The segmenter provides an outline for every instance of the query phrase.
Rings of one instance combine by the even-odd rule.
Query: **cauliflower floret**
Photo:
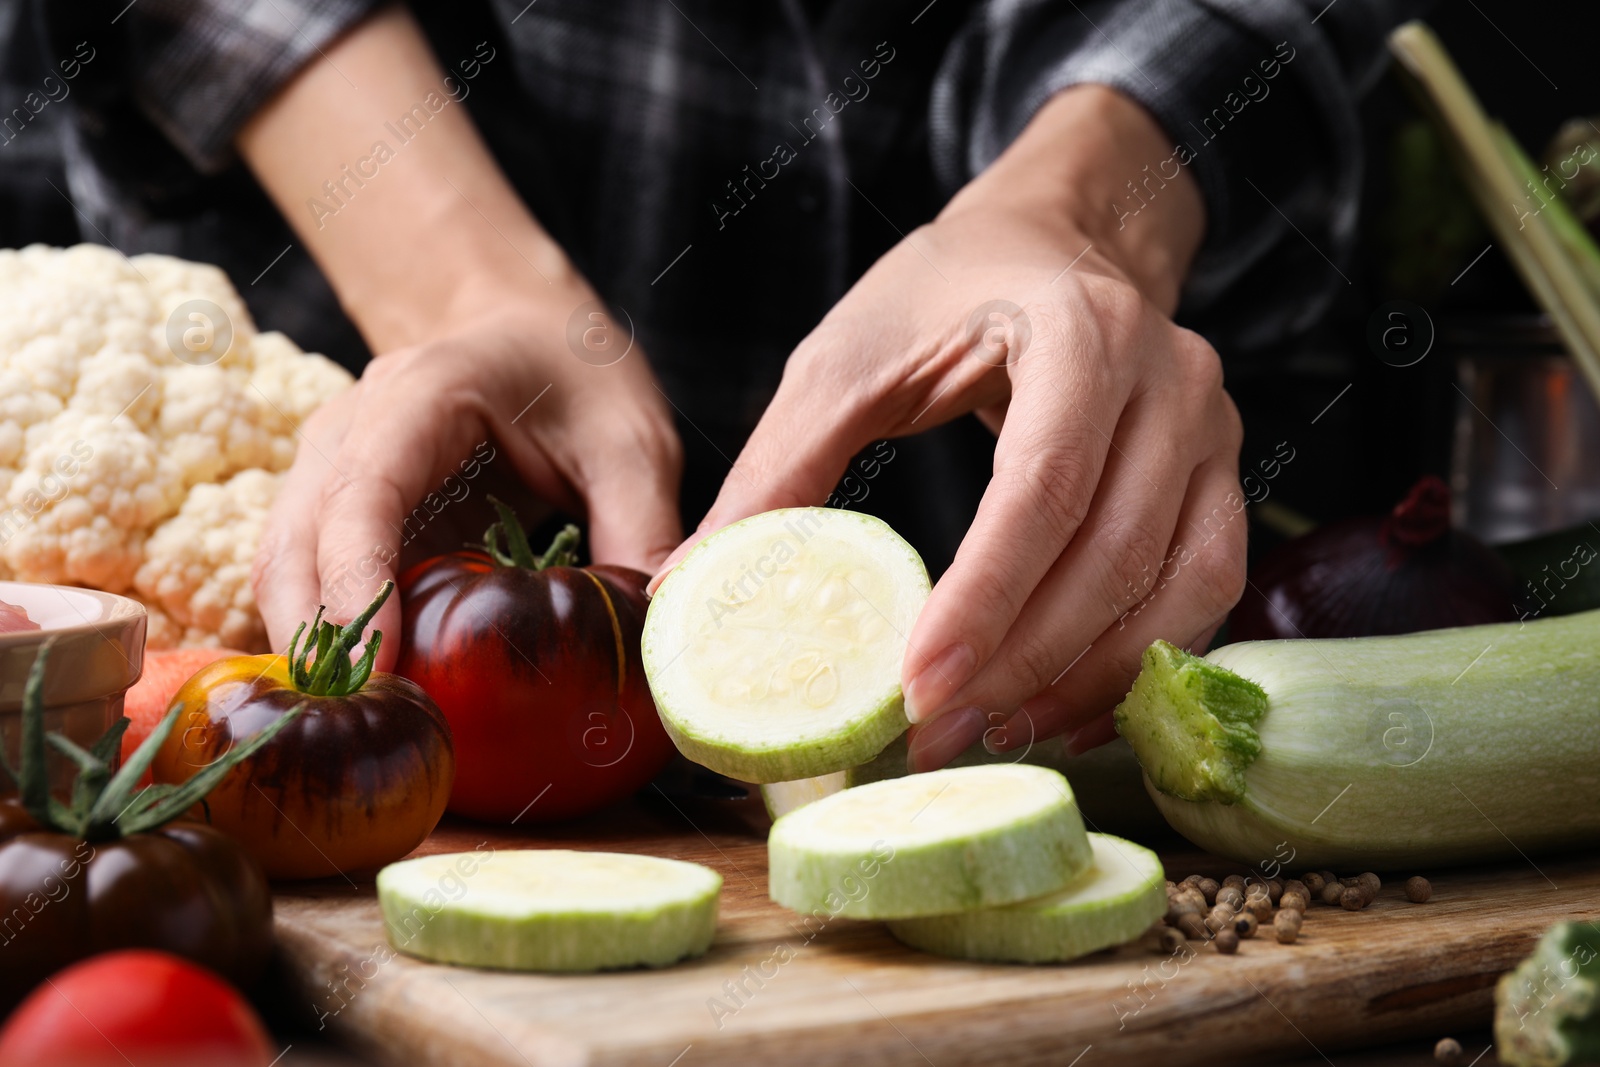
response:
[[[0,288],[0,354],[17,353],[35,339],[46,338],[59,343],[68,354],[81,358],[100,349],[113,337],[121,347],[144,351],[148,326],[154,315],[152,297],[139,273],[114,251],[87,246],[61,251],[31,245],[15,257],[29,269]]]
[[[207,484],[194,487],[177,515],[158,528],[145,545],[146,560],[134,579],[137,592],[170,616],[173,623],[186,629],[183,644],[203,643],[203,635],[213,635],[219,644],[247,651],[266,651],[265,629],[256,609],[249,579],[253,558],[280,476],[253,468],[240,473],[222,485]]]
[[[177,511],[184,489],[177,466],[160,452],[156,443],[127,421],[70,410],[31,433],[28,454],[6,493],[7,515],[25,520],[0,549],[0,555],[20,580],[80,584],[118,593],[128,587],[142,557],[143,540],[150,528]]]
[[[320,354],[304,354],[281,333],[269,332],[258,335],[253,342],[254,371],[250,379],[251,392],[266,404],[268,416],[266,423],[276,433],[289,437],[317,408],[352,385],[353,377],[342,367]]]
[[[223,271],[212,265],[194,263],[162,255],[139,255],[131,261],[148,281],[147,292],[154,306],[148,330],[148,345],[154,360],[167,367],[194,363],[194,358],[181,347],[187,330],[202,326],[210,327],[212,343],[220,347],[222,331],[231,332],[231,341],[217,365],[239,369],[247,375],[250,363],[249,350],[257,331],[245,304],[235,291]],[[203,302],[211,307],[188,308],[179,320],[173,321],[173,315],[190,302]],[[197,310],[202,317],[198,320],[188,317]]]
[[[158,426],[167,451],[183,472],[185,485],[217,481],[246,468],[283,469],[293,460],[294,444],[261,425],[267,410],[253,391],[240,387],[234,376],[219,366],[180,366],[163,372],[163,396]]]
[[[121,417],[147,433],[152,428],[161,407],[161,394],[155,365],[142,353],[107,347],[81,363],[76,389],[67,406],[74,410],[103,415],[110,419]]]
[[[34,389],[50,393],[61,399],[69,398],[73,392],[83,354],[59,336],[36,336],[27,341],[7,359],[8,370],[27,380]]]
[[[0,468],[15,468],[25,450],[26,430],[37,424],[45,423],[60,413],[64,406],[60,398],[53,393],[35,388],[26,376],[7,367],[0,367]]]

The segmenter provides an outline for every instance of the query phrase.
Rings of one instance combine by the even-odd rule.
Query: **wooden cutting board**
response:
[[[1560,918],[1600,919],[1600,860],[1567,859],[1468,871],[1433,872],[1434,899],[1410,905],[1393,883],[1362,913],[1314,905],[1296,945],[1252,938],[1231,958],[1205,947],[1185,963],[1126,946],[1070,965],[1035,967],[957,963],[918,953],[896,943],[881,924],[836,920],[811,930],[766,898],[765,816],[755,804],[662,797],[560,828],[503,829],[446,821],[418,854],[476,848],[567,847],[647,853],[704,863],[725,877],[719,934],[708,956],[667,970],[567,976],[513,974],[426,964],[388,950],[371,880],[319,882],[283,889],[276,898],[277,935],[294,994],[329,1033],[383,1062],[419,1067],[438,1065],[706,1067],[727,1064],[953,1067],[996,1064],[1210,1064],[1221,1060],[1324,1058],[1338,1049],[1487,1027],[1496,977],[1527,953],[1546,925]],[[1170,875],[1242,870],[1189,852],[1162,852]]]

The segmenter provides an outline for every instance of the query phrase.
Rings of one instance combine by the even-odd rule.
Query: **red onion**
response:
[[[1304,637],[1345,637],[1403,633],[1516,619],[1514,577],[1506,562],[1474,536],[1450,528],[1450,491],[1443,481],[1429,474],[1388,515],[1354,518],[1320,527],[1269,552],[1252,571],[1244,596],[1229,618],[1230,641]]]

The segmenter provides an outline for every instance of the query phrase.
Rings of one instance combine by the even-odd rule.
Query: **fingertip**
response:
[[[978,661],[976,651],[966,642],[957,642],[930,656],[922,655],[913,639],[908,645],[902,668],[905,712],[909,721],[915,724],[930,720],[977,671]]]
[[[667,556],[657,569],[647,585],[646,590],[647,595],[653,596],[666,577],[699,541],[703,538],[703,534],[697,531],[671,552]]]
[[[977,742],[983,736],[986,726],[985,713],[978,707],[965,707],[946,713],[931,721],[912,728],[908,745],[907,765],[910,773],[920,773],[942,768]]]
[[[252,568],[251,583],[258,611],[264,624],[269,650],[284,652],[308,605],[313,612],[319,589],[314,562],[314,551],[305,544],[306,539],[314,542],[316,533],[312,531],[299,531],[297,542],[294,533],[274,536],[264,535]]]

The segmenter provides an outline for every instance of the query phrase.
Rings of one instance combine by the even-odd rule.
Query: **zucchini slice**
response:
[[[1042,739],[1021,752],[989,753],[981,740],[951,761],[949,767],[1022,763],[1046,767],[1062,772],[1071,784],[1085,825],[1094,830],[1140,839],[1173,833],[1145,789],[1139,764],[1126,740],[1120,738],[1078,755],[1067,755],[1059,738]],[[764,784],[759,788],[769,817],[775,819],[824,796],[863,784],[908,775],[906,739],[905,734],[891,742],[871,761],[847,771],[797,781]]]
[[[824,797],[777,820],[769,837],[769,893],[775,902],[799,912],[865,919],[910,918],[1014,902],[1057,890],[1082,873],[1090,865],[1091,849],[1069,784],[1058,772],[1025,764],[944,770],[874,783]]]
[[[899,676],[908,636],[931,589],[925,567],[915,551],[880,519],[834,508],[796,508],[763,513],[708,535],[668,576],[652,599],[643,632],[643,663],[661,719],[683,755],[719,773],[751,783],[789,781],[841,771],[869,760],[907,728]]]
[[[437,854],[392,864],[378,873],[377,890],[390,944],[401,952],[437,962],[520,971],[583,972],[639,966],[661,967],[706,952],[714,934],[722,879],[716,872],[696,864],[642,855],[561,850],[512,850],[483,853]]]
[[[1133,940],[1159,919],[1167,908],[1164,868],[1154,852],[1119,837],[1090,833],[1093,860],[1089,869],[1061,891],[1019,903],[955,914],[889,922],[890,933],[908,946],[939,955],[981,961],[1038,963],[1066,961]]]

